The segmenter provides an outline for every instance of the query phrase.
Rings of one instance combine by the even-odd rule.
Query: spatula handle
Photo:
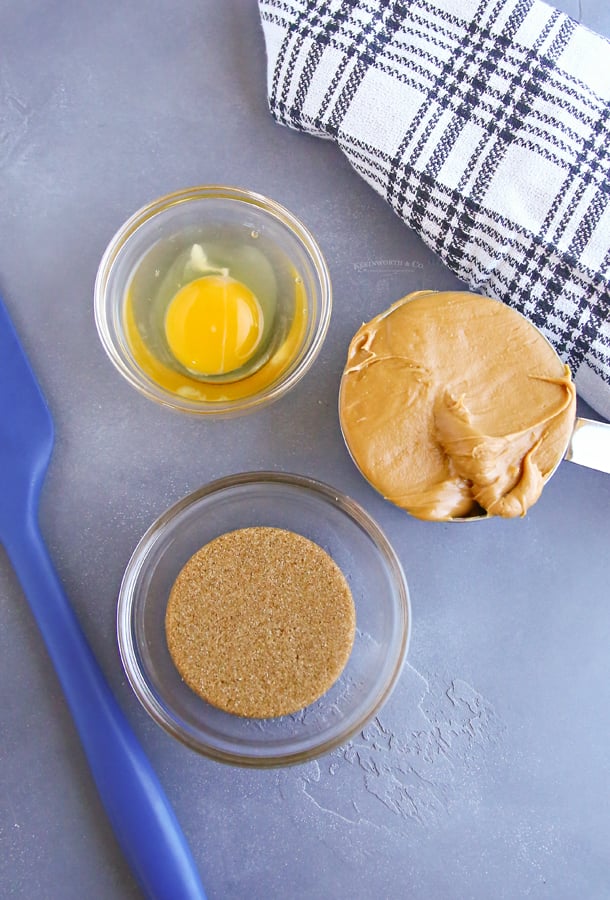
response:
[[[56,670],[83,744],[100,795],[120,844],[146,896],[155,900],[205,900],[205,894],[193,859],[178,821],[148,760],[113,696],[68,602],[32,513],[23,524],[17,522],[5,547],[39,627]]]

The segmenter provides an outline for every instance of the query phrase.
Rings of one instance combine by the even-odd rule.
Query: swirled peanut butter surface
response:
[[[446,520],[477,515],[522,516],[539,497],[543,487],[564,454],[574,423],[576,398],[569,371],[540,332],[521,315],[500,302],[468,292],[421,292],[408,295],[358,330],[351,343],[341,383],[339,407],[342,431],[352,457],[366,479],[387,499],[421,519]]]

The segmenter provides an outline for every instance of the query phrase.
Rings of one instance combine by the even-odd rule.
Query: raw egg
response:
[[[159,242],[136,267],[127,290],[124,309],[125,334],[134,363],[164,390],[198,402],[225,402],[251,396],[265,390],[278,379],[299,354],[307,330],[308,304],[305,288],[292,263],[270,242],[254,231],[246,241],[226,235],[185,241],[181,245],[172,241]]]
[[[248,287],[234,278],[222,275],[209,275],[195,279],[180,289],[169,303],[165,316],[165,334],[170,350],[179,363],[194,375],[215,376],[228,374],[244,366],[252,357],[261,341],[264,325],[264,318],[260,303]]]

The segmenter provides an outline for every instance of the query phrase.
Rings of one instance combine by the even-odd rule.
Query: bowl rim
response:
[[[132,689],[143,708],[162,729],[191,749],[210,759],[242,767],[271,768],[302,763],[319,757],[346,743],[371,721],[388,699],[398,680],[408,653],[412,630],[412,611],[409,588],[403,568],[394,549],[376,521],[352,498],[323,482],[308,476],[267,470],[256,470],[222,477],[205,484],[173,504],[152,523],[137,543],[126,566],[119,590],[116,619],[118,645],[122,666]],[[349,729],[310,748],[263,757],[223,750],[200,742],[184,731],[166,714],[154,695],[139,664],[133,633],[134,587],[149,555],[179,514],[202,499],[235,487],[269,483],[301,488],[318,495],[339,509],[366,531],[381,554],[390,573],[402,625],[402,631],[394,665],[381,690]]]
[[[311,367],[323,344],[329,327],[332,309],[332,286],[329,268],[318,242],[311,231],[294,213],[278,202],[260,193],[236,186],[217,184],[189,186],[160,196],[139,208],[118,228],[108,243],[98,265],[94,285],[94,321],[101,345],[115,368],[140,394],[167,408],[200,417],[229,418],[264,407],[282,396],[298,383]],[[132,237],[145,223],[169,209],[191,201],[217,199],[250,205],[268,214],[287,228],[303,247],[313,268],[319,291],[319,310],[318,321],[309,343],[297,365],[266,388],[248,396],[231,401],[203,402],[182,397],[163,389],[139,367],[128,363],[119,351],[107,322],[108,311],[107,285],[120,254]]]

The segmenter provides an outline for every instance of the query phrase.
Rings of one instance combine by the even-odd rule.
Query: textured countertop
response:
[[[338,383],[349,339],[361,323],[410,290],[460,284],[352,170],[333,145],[274,125],[266,107],[264,46],[255,1],[205,2],[158,0],[89,4],[0,1],[0,288],[53,411],[58,437],[42,500],[41,526],[69,597],[116,695],[153,762],[189,839],[210,899],[474,898],[605,898],[610,896],[610,601],[610,477],[564,462],[526,519],[457,525],[419,522],[384,502],[360,477],[341,442],[336,409]],[[116,596],[125,565],[141,534],[167,506],[207,481],[233,472],[271,468],[314,476],[353,496],[377,519],[398,553],[410,586],[414,622],[409,657],[397,688],[377,719],[350,744],[310,764],[272,771],[239,770],[206,760],[166,736],[141,710],[122,673],[115,636]],[[111,367],[99,344],[93,320],[92,293],[97,264],[109,239],[128,215],[162,193],[201,182],[235,184],[267,194],[287,206],[315,232],[331,269],[335,306],[329,334],[316,364],[291,395],[251,417],[211,425],[155,407],[130,388]],[[55,676],[7,558],[0,550],[0,896],[57,900],[130,900],[140,896],[104,816]],[[610,36],[610,12],[604,2],[565,2],[557,5],[588,25]]]

